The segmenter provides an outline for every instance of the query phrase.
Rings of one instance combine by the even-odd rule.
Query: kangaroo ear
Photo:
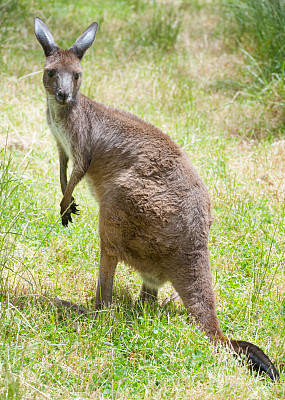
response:
[[[36,17],[34,21],[34,24],[35,34],[37,38],[43,49],[46,56],[47,57],[51,55],[58,50],[59,50],[59,48],[56,44],[52,35],[49,29],[48,28],[40,18]]]
[[[98,22],[93,22],[84,32],[76,41],[72,47],[70,48],[79,59],[82,59],[83,56],[86,51],[92,44],[95,39],[96,34],[98,26]]]

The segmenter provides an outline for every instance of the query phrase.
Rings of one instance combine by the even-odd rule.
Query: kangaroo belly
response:
[[[99,230],[102,243],[109,253],[143,273],[159,273],[164,274],[167,265],[179,262],[178,258],[183,258],[182,254],[188,253],[198,247],[207,245],[209,228],[209,219],[207,203],[200,201],[200,189],[195,187],[189,188],[184,192],[175,193],[175,189],[170,186],[159,185],[155,182],[142,182],[130,187],[113,185],[100,200]],[[196,191],[196,200],[192,191]],[[158,279],[163,280],[163,276]]]
[[[171,254],[177,246],[173,237],[165,226],[165,221],[157,219],[154,225],[151,220],[147,220],[146,215],[139,215],[133,216],[131,210],[125,210],[120,208],[120,204],[111,209],[107,206],[100,207],[99,227],[101,240],[103,240],[105,245],[122,261],[126,261],[129,265],[130,258],[138,260],[150,260],[157,262],[167,254]]]

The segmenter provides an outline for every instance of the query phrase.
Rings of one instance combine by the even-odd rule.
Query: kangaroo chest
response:
[[[52,133],[55,138],[57,143],[59,143],[64,150],[67,156],[72,160],[74,159],[73,155],[72,146],[70,135],[67,131],[61,119],[56,117],[52,112],[48,111],[47,116],[47,121]]]

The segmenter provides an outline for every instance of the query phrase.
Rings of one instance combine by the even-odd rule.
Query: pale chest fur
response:
[[[59,122],[55,122],[52,118],[49,122],[49,124],[51,131],[57,142],[59,142],[67,155],[72,161],[74,157],[73,158],[71,143],[70,138],[68,134],[61,123]]]
[[[58,111],[58,106],[54,105],[54,101],[48,101],[47,120],[49,126],[52,133],[56,140],[61,146],[64,150],[67,156],[72,160],[74,160],[70,135],[68,131],[65,128],[62,118],[60,118],[60,114]]]

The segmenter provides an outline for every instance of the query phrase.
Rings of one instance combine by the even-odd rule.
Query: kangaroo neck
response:
[[[54,95],[52,95],[47,92],[47,103],[48,113],[50,117],[53,121],[58,123],[63,120],[66,120],[71,114],[74,109],[79,107],[80,105],[79,99],[79,95],[78,93],[74,99],[68,103],[64,105],[59,104],[55,99]]]

